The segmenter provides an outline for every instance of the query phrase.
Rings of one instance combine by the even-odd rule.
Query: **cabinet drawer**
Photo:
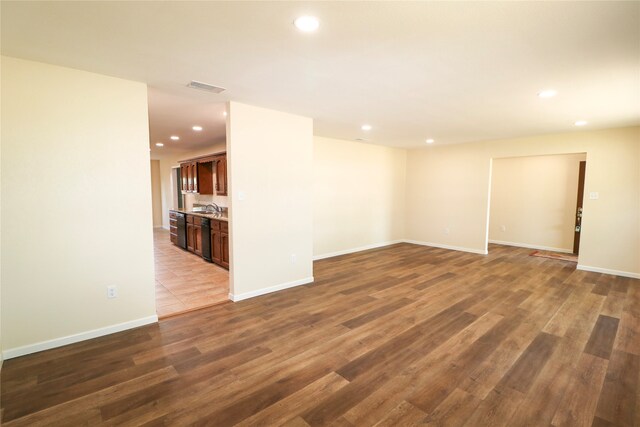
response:
[[[220,223],[221,231],[227,233],[228,233],[228,222],[224,221],[221,221]]]
[[[172,234],[176,234],[177,236],[177,226],[171,225],[170,228],[170,233]]]
[[[175,219],[177,217],[176,212],[172,211],[170,211],[169,216],[170,219]]]
[[[170,226],[176,227],[177,225],[177,219],[170,219]]]
[[[202,222],[202,218],[198,216],[194,216],[193,219],[194,226],[195,225],[200,226]]]
[[[221,221],[217,220],[212,220],[210,224],[211,229],[214,230],[220,230],[221,226]]]
[[[173,244],[177,244],[178,241],[177,234],[175,234],[171,233],[170,236],[170,240]]]
[[[186,222],[189,223],[193,223],[194,221],[194,216],[190,215],[186,215]]]

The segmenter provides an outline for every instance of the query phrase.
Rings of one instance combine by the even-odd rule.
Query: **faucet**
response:
[[[213,202],[211,203],[206,205],[205,210],[208,211],[209,211],[209,207],[212,207],[213,209],[216,213],[220,213],[221,212],[221,208],[215,203]]]

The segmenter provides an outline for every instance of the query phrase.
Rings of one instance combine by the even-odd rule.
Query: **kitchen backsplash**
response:
[[[228,207],[228,196],[204,195],[188,193],[184,193],[185,210],[192,210],[194,204],[199,204],[204,205],[214,203],[221,207]]]

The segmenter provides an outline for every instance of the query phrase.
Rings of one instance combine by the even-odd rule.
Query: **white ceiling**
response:
[[[579,119],[588,120],[591,129],[640,124],[640,2],[176,2],[2,2],[2,53],[144,82],[168,96],[185,97],[199,106],[233,100],[312,117],[316,135],[349,139],[366,138],[375,143],[397,146],[422,146],[426,137],[435,138],[437,143],[456,143],[576,130],[572,123]],[[320,29],[314,34],[300,33],[291,22],[304,13],[320,18]],[[217,96],[184,87],[193,79],[228,88]],[[558,97],[540,100],[535,93],[545,88],[557,89]],[[164,138],[169,129],[156,130],[152,122],[154,138]],[[368,133],[359,129],[364,122],[374,126]],[[187,111],[186,104],[180,104],[172,115]],[[190,126],[195,117],[180,126]]]
[[[171,94],[156,88],[150,87],[148,91],[149,109],[150,145],[152,152],[152,157],[156,158],[163,155],[170,155],[182,152],[199,150],[216,143],[225,141],[226,131],[226,119],[223,114],[227,105],[223,103],[212,103],[208,100]],[[193,131],[192,126],[201,126],[203,131]],[[170,136],[177,136],[181,139],[177,141],[171,140]],[[154,145],[159,142],[164,143],[163,147],[159,148]]]

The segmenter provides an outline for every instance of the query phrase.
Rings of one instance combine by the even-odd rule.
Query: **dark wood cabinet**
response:
[[[198,255],[202,256],[202,239],[201,218],[196,216],[195,215],[193,225],[194,241],[193,252]]]
[[[212,247],[211,252],[212,262],[213,262],[225,268],[229,269],[229,243],[228,222],[225,221],[211,220],[211,243]]]
[[[182,192],[188,192],[188,173],[189,173],[188,169],[189,169],[187,164],[181,164],[180,166],[181,180],[181,188]]]
[[[170,230],[170,241],[174,244],[178,245],[177,230],[177,217],[175,212],[170,212],[169,214]]]
[[[212,262],[225,268],[228,269],[230,257],[229,252],[229,225],[227,221],[211,219],[210,224],[211,254],[211,258]],[[199,256],[203,255],[202,217],[195,215],[186,214],[186,226],[187,250]],[[171,240],[174,244],[178,244],[177,233],[177,224],[174,226],[172,222],[171,229]],[[170,211],[170,221],[175,221],[177,221],[176,214]]]
[[[227,196],[227,162],[226,153],[218,153],[193,159],[185,160],[180,162],[181,182],[182,191],[186,193],[197,193],[207,195],[211,195],[215,194],[223,196]],[[213,179],[214,173],[216,177],[215,187]]]
[[[216,156],[214,159],[216,179],[216,195],[227,195],[227,159],[226,154],[220,156]]]

